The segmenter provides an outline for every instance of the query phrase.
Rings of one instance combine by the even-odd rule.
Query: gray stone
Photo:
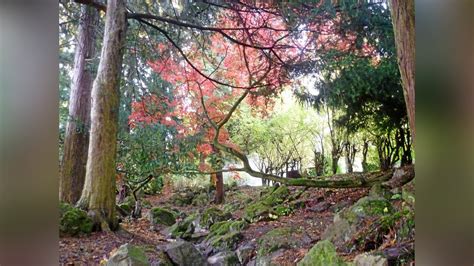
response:
[[[207,261],[209,265],[216,266],[227,266],[240,265],[239,261],[235,253],[236,252],[228,251],[224,251],[226,252],[222,252],[215,254],[215,255],[208,258]]]
[[[387,259],[382,256],[378,255],[372,255],[367,253],[364,253],[357,255],[354,259],[353,263],[357,266],[388,266],[388,262]]]
[[[106,264],[108,266],[144,266],[151,265],[143,249],[139,247],[128,244],[125,244],[121,246],[111,255]]]
[[[252,257],[255,250],[255,246],[251,244],[247,244],[238,248],[236,252],[240,263],[244,265],[245,264],[250,261],[250,260]]]
[[[173,262],[178,265],[184,265],[197,266],[206,265],[206,261],[202,254],[190,243],[185,241],[177,241],[167,245],[166,248],[166,252]]]

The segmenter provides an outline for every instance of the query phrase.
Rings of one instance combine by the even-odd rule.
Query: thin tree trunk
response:
[[[367,160],[368,148],[368,144],[369,144],[367,140],[364,140],[363,148],[362,153],[363,156],[362,161],[362,170],[363,172],[367,172],[368,168]]]
[[[95,47],[96,39],[95,28],[98,24],[99,16],[97,9],[86,6],[82,6],[78,32],[77,42],[69,103],[69,117],[66,129],[64,148],[64,152],[62,160],[60,177],[59,194],[60,200],[68,203],[75,204],[80,198],[84,183],[86,172],[86,168],[89,139],[90,117],[91,93],[93,78],[93,69],[91,60],[95,55]]]
[[[224,190],[223,177],[223,173],[221,172],[217,173],[216,174],[216,190],[215,203],[218,204],[222,204],[224,201]]]
[[[91,131],[85,185],[78,206],[89,211],[89,215],[93,217],[96,223],[100,224],[102,230],[114,229],[117,225],[115,215],[115,166],[118,124],[119,92],[119,84],[127,24],[125,4],[123,0],[108,0],[103,44],[100,63],[98,69],[98,73],[93,85],[92,92]]]
[[[413,142],[415,142],[415,60],[415,11],[414,0],[390,0],[390,7],[394,32],[397,51],[398,63],[401,77],[406,106]]]

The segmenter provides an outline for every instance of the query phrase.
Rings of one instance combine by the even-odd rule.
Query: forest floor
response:
[[[290,226],[303,229],[304,235],[301,236],[301,244],[296,248],[286,248],[276,261],[280,265],[295,265],[321,237],[322,232],[333,222],[333,217],[337,211],[352,204],[368,194],[369,189],[325,189],[309,188],[303,193],[304,207],[296,210],[287,216],[283,216],[275,220],[255,222],[243,231],[243,237],[239,243],[255,242],[263,235],[273,229]],[[126,218],[121,222],[119,230],[111,233],[101,232],[94,232],[87,236],[61,237],[59,243],[60,265],[85,265],[98,264],[108,258],[113,251],[122,245],[128,243],[147,247],[146,252],[152,262],[155,255],[156,247],[168,243],[167,237],[163,232],[162,228],[157,229],[152,226],[148,218],[149,208],[143,207],[142,218],[136,219]],[[178,206],[170,205],[170,197],[174,194],[170,192],[156,195],[146,195],[144,200],[149,202],[154,207],[169,206],[183,213],[190,214],[197,211],[202,211],[212,206],[219,206],[212,204],[197,206],[190,205],[184,206]],[[262,187],[241,186],[233,189],[255,199],[259,197]],[[345,260],[349,260],[356,256],[357,252],[340,254]],[[240,219],[244,213],[242,209],[232,213],[233,219]],[[290,188],[291,193],[296,193],[303,188]],[[232,192],[226,192],[231,201]]]

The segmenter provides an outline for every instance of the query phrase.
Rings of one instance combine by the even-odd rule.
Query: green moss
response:
[[[242,238],[242,234],[240,232],[232,231],[223,235],[217,236],[210,239],[210,244],[215,248],[221,250],[231,250],[235,248],[238,241]]]
[[[343,266],[348,265],[337,255],[336,250],[334,246],[331,242],[327,240],[323,240],[318,242],[317,244],[313,246],[301,261],[296,264],[299,266],[321,266],[332,265]]]
[[[70,205],[65,203],[61,203],[60,206],[60,227],[59,225],[60,234],[75,236],[81,233],[88,234],[92,232],[93,226],[94,224],[92,220],[85,211],[81,210]]]
[[[390,203],[386,200],[382,198],[363,197],[347,211],[343,212],[343,218],[347,219],[351,224],[357,221],[359,217],[374,216],[381,216],[393,212],[393,208]]]
[[[248,227],[248,223],[244,221],[239,220],[237,221],[226,221],[218,222],[214,224],[210,227],[210,233],[206,238],[213,247],[219,249],[226,250],[230,250],[235,248],[236,244],[242,237],[241,231]]]
[[[201,221],[201,225],[204,227],[208,228],[214,224],[214,223],[229,220],[227,219],[233,218],[231,214],[227,212],[224,212],[218,208],[214,207],[212,207],[205,210],[202,215]]]
[[[130,214],[132,211],[134,207],[132,207],[134,206],[130,204],[132,203],[126,202],[121,204],[120,204],[117,206],[125,212],[125,213]]]
[[[170,226],[174,224],[176,220],[176,214],[172,211],[157,207],[154,208],[150,210],[149,218],[152,224],[156,225],[157,224],[161,224],[165,225]]]
[[[129,256],[136,262],[143,263],[143,265],[149,265],[149,262],[144,250],[140,247],[134,246],[129,246],[128,250],[129,252]]]
[[[272,212],[278,216],[284,216],[289,215],[292,211],[292,209],[293,208],[282,205],[277,205],[279,206],[274,207],[272,211]]]
[[[194,232],[195,227],[194,226],[193,221],[197,218],[197,214],[192,214],[181,221],[171,226],[170,231],[172,237],[176,238],[189,239]]]
[[[274,215],[277,213],[273,212],[273,207],[278,205],[284,202],[289,195],[289,188],[285,186],[281,186],[276,189],[272,190],[268,193],[263,195],[260,200],[250,205],[245,209],[244,214],[244,218],[248,221],[253,222],[258,221],[266,217],[270,214]]]

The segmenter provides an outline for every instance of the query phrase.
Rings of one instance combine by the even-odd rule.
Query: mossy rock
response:
[[[380,197],[364,197],[360,199],[353,205],[342,210],[334,216],[334,222],[325,231],[322,235],[322,239],[327,239],[331,241],[342,251],[347,252],[356,245],[356,246],[364,249],[368,248],[365,243],[366,236],[372,235],[371,239],[378,239],[379,237],[372,234],[376,233],[381,237],[384,231],[374,231],[366,226],[366,221],[374,220],[378,220],[382,222],[381,228],[384,229],[384,223],[388,224],[392,223],[392,219],[391,215],[394,213],[394,209],[388,200]],[[358,240],[355,244],[353,240],[355,236]]]
[[[173,225],[176,221],[176,213],[173,212],[169,210],[157,207],[156,207],[152,209],[151,209],[149,214],[149,218],[150,222],[154,225],[160,224],[164,225],[169,226]]]
[[[334,246],[331,242],[327,240],[323,240],[318,242],[317,244],[313,246],[301,261],[297,263],[297,266],[328,266],[326,265],[342,266],[349,265],[340,258],[337,254],[336,250]]]
[[[370,216],[380,216],[389,213],[393,212],[393,208],[389,201],[383,198],[369,197],[364,197],[360,199],[351,207],[347,211],[343,212],[343,217],[349,220],[349,222],[355,222],[359,219]]]
[[[236,248],[237,243],[242,237],[241,231],[248,227],[248,222],[239,220],[237,221],[226,221],[218,222],[214,224],[210,227],[210,232],[206,239],[211,246],[217,250],[231,250]]]
[[[280,249],[295,248],[301,245],[301,241],[300,236],[303,232],[296,229],[292,227],[283,227],[281,228],[277,228],[270,231],[257,240],[258,248],[257,253],[259,257],[266,256],[275,251]]]
[[[204,227],[208,228],[214,224],[214,223],[228,220],[232,218],[232,216],[229,212],[225,212],[216,207],[210,207],[203,212],[200,224]]]
[[[254,203],[249,205],[244,211],[244,219],[250,222],[256,222],[262,220],[266,218],[279,218],[273,207],[279,205],[285,201],[288,197],[290,192],[287,186],[281,186],[263,195],[258,201]],[[279,211],[283,211],[282,207],[278,207]]]
[[[197,219],[197,214],[192,214],[184,219],[184,220],[178,222],[171,226],[170,231],[171,236],[174,238],[181,238],[186,240],[190,239],[195,229],[194,221]]]
[[[85,211],[76,208],[71,205],[64,203],[60,203],[60,219],[59,230],[61,235],[66,235],[75,236],[79,234],[88,234],[92,232],[94,224],[93,220],[89,217]]]
[[[128,265],[144,266],[151,265],[145,253],[145,251],[142,247],[136,246],[129,244],[125,244],[120,246],[116,251],[112,253],[106,264],[107,266]]]

